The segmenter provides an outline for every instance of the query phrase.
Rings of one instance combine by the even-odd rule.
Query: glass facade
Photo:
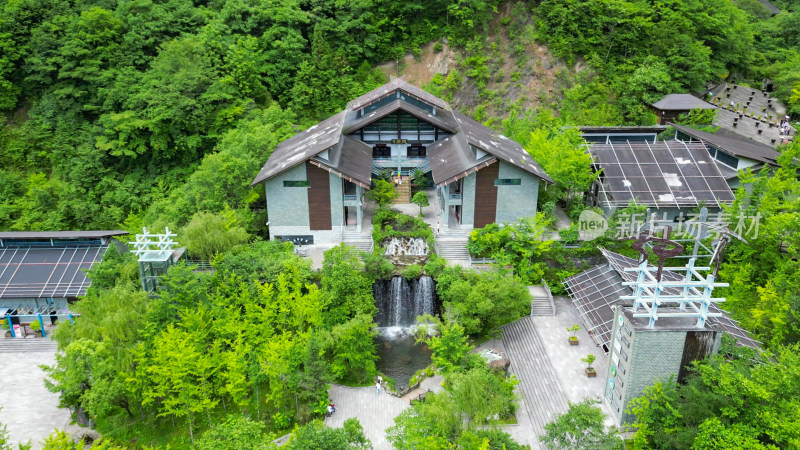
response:
[[[438,128],[433,125],[410,114],[403,112],[390,114],[355,132],[351,136],[361,140],[367,143],[388,143],[394,140],[405,140],[408,142],[427,143],[431,143],[450,135],[450,133]]]

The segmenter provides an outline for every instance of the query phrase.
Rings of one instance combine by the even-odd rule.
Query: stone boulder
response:
[[[488,365],[491,369],[495,370],[499,370],[506,371],[510,368],[510,358],[504,357],[490,362],[489,361]]]

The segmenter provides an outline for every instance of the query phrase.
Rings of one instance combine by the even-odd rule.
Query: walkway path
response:
[[[58,395],[50,392],[44,386],[44,373],[38,366],[42,364],[51,365],[55,363],[55,343],[48,338],[6,339],[0,338],[0,402],[0,423],[7,425],[12,448],[16,448],[16,443],[31,441],[33,450],[42,448],[42,441],[56,428],[63,429],[70,423],[70,411],[58,407],[59,399]]]
[[[345,420],[353,417],[358,419],[364,429],[366,435],[376,450],[391,449],[391,445],[386,439],[385,430],[394,424],[394,418],[409,406],[409,401],[388,394],[383,390],[377,395],[375,386],[354,388],[333,384],[329,391],[329,396],[338,409],[334,415],[325,419],[325,425],[331,427],[342,427]],[[441,390],[442,376],[435,376],[422,381],[421,386],[424,391],[430,390],[437,392]]]
[[[522,414],[518,414],[519,432],[523,432],[526,424],[520,416],[527,416],[530,426],[529,431],[520,436],[513,436],[522,444],[527,444],[536,447],[536,437],[544,434],[544,425],[552,421],[556,414],[564,413],[568,408],[567,398],[551,363],[541,338],[535,328],[531,317],[529,316],[503,326],[503,344],[511,361],[510,372],[520,379],[519,390],[523,397],[520,408]]]

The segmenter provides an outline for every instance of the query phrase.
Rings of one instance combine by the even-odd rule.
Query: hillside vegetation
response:
[[[378,253],[363,255],[344,245],[327,250],[320,272],[295,253],[292,244],[256,239],[267,235],[263,189],[249,184],[280,141],[344,107],[348,100],[380,85],[397,72],[521,143],[556,182],[541,193],[538,214],[511,227],[487,226],[472,235],[469,249],[513,268],[514,274],[466,272],[433,255],[425,266],[412,265],[403,275],[431,274],[444,309],[441,320],[428,317],[439,335],[420,336],[431,349],[435,369],[445,376],[444,391],[406,410],[389,430],[389,440],[399,448],[520,448],[507,433],[485,427],[489,417],[507,418],[515,410],[514,378],[488,372],[467,339],[492,336],[502,324],[528,312],[526,286],[545,278],[558,290],[563,278],[588,268],[600,244],[620,250],[630,244],[605,236],[574,249],[543,239],[558,203],[574,219],[585,207],[581,195],[595,178],[579,132],[565,125],[653,124],[655,118],[644,106],[669,92],[704,91],[706,83],[725,79],[756,86],[769,77],[791,113],[800,115],[800,11],[794,2],[774,0],[784,11],[773,18],[758,0],[546,0],[526,2],[479,0],[0,0],[0,230],[114,229],[173,228],[192,256],[213,259],[213,274],[178,264],[164,277],[155,299],[140,290],[135,258],[112,247],[91,273],[90,293],[71,306],[80,318],[60,325],[54,334],[60,350],[55,366],[47,368],[49,390],[59,394],[61,406],[85,411],[108,441],[103,448],[269,448],[271,439],[294,430],[288,449],[369,447],[359,422],[347,421],[342,429],[324,428],[329,382],[373,386],[376,367],[373,281],[392,274],[392,265]],[[663,379],[632,404],[639,428],[633,448],[797,448],[800,442],[800,295],[800,180],[800,143],[781,147],[780,170],[743,174],[732,212],[761,217],[759,236],[731,242],[719,273],[729,310],[769,351],[757,356],[727,343],[719,356],[697,364],[686,386]],[[62,432],[54,436],[46,448],[76,448]],[[560,232],[565,242],[578,240],[575,227]]]
[[[529,131],[557,120],[557,124],[603,124],[650,123],[653,119],[642,105],[667,92],[701,87],[706,81],[734,75],[740,80],[774,78],[780,96],[796,109],[799,96],[791,91],[800,78],[797,43],[800,27],[797,10],[768,19],[757,1],[695,0],[664,4],[640,0],[509,2],[475,0],[334,2],[328,1],[233,1],[147,0],[127,1],[5,0],[1,6],[0,109],[5,116],[0,135],[0,229],[75,229],[186,225],[197,211],[225,214],[227,226],[239,226],[251,233],[264,233],[263,193],[249,188],[249,182],[279,140],[343,107],[348,100],[384,82],[387,77],[371,68],[378,62],[399,60],[406,54],[421,55],[427,43],[430,55],[442,49],[450,63],[417,80],[471,114],[525,141]]]

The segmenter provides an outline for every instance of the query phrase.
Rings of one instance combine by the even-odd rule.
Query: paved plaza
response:
[[[326,426],[338,428],[343,426],[345,420],[352,418],[358,419],[364,429],[366,436],[371,442],[375,450],[389,449],[393,448],[386,438],[385,430],[394,424],[394,418],[411,405],[407,399],[395,397],[382,389],[380,395],[377,395],[375,386],[363,387],[349,387],[333,384],[329,391],[329,395],[337,409],[333,416],[325,418]],[[425,379],[421,384],[421,388],[435,392],[441,391],[441,383],[443,379],[440,375]]]
[[[44,385],[45,373],[39,368],[40,364],[51,365],[55,363],[55,344],[48,339],[0,339],[0,409],[0,423],[6,424],[10,437],[10,442],[15,449],[18,442],[24,443],[30,440],[34,449],[40,449],[44,439],[56,429],[66,429],[70,420],[70,411],[58,407],[59,400],[58,395],[48,391]]]
[[[502,430],[508,433],[518,442],[534,449],[542,448],[538,440],[544,431],[544,425],[553,420],[556,415],[566,411],[569,402],[576,403],[586,398],[601,399],[606,367],[608,363],[607,357],[582,328],[577,334],[581,345],[571,347],[567,341],[570,334],[565,328],[576,323],[582,324],[572,303],[565,297],[555,297],[556,316],[528,316],[505,326],[503,339],[486,342],[475,350],[494,348],[506,353],[511,359],[510,372],[521,379],[516,391],[521,400],[516,416],[518,424],[500,426]],[[325,420],[326,426],[341,427],[346,419],[354,417],[360,421],[368,437],[376,449],[388,449],[392,448],[386,439],[385,430],[394,424],[393,419],[409,406],[409,401],[388,395],[383,390],[378,397],[375,387],[351,388],[333,384],[329,392],[330,397],[337,406],[337,413]],[[590,353],[597,357],[593,365],[597,372],[597,378],[588,378],[584,371],[586,364],[580,360]],[[423,381],[422,390],[441,391],[441,375]],[[604,404],[598,404],[607,415],[606,426],[612,425],[611,417]]]

